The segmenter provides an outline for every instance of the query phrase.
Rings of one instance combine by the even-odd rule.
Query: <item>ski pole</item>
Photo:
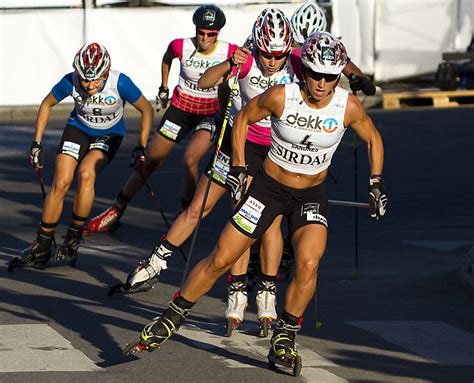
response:
[[[181,286],[183,285],[186,279],[195,245],[201,221],[202,221],[204,211],[212,180],[214,173],[214,168],[218,157],[225,132],[227,125],[234,97],[236,90],[238,79],[240,72],[240,66],[239,66],[236,73],[234,81],[232,85],[228,103],[226,109],[223,121],[212,164],[208,177],[208,180],[203,198],[203,200],[198,217],[197,223],[193,235],[192,240],[188,254],[188,258],[184,269],[181,282]]]
[[[368,208],[369,206],[369,204],[368,203],[358,202],[347,201],[339,200],[329,200],[329,203],[333,205],[344,206],[359,208]]]
[[[314,297],[316,309],[316,321],[314,325],[316,329],[320,329],[322,327],[322,323],[320,320],[320,310],[319,291],[319,279],[317,276],[316,283],[316,291]]]
[[[139,169],[138,171],[142,178],[144,182],[146,187],[147,187],[150,198],[154,203],[156,207],[160,213],[169,231],[171,227],[171,226],[168,220],[167,219],[165,214],[155,194],[144,175],[143,176],[143,172]],[[180,246],[179,250],[185,261],[187,261],[187,258],[183,251],[181,247]]]

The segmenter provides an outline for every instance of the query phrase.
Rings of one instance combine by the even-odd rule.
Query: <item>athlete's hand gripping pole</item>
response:
[[[238,79],[240,74],[241,66],[238,66],[234,81],[232,84],[231,91],[226,109],[222,126],[219,137],[217,142],[216,149],[213,160],[211,169],[208,176],[208,180],[205,191],[196,226],[194,230],[193,236],[184,271],[182,276],[181,285],[182,287],[186,279],[189,268],[190,262],[194,249],[197,236],[202,219],[210,187],[214,173],[214,169],[220,150],[226,129],[231,109],[236,91]]]
[[[150,198],[154,203],[157,209],[160,213],[168,229],[168,230],[172,227],[167,219],[165,214],[155,194],[144,175],[141,169],[136,170],[138,171],[142,178],[148,191]],[[187,261],[187,257],[186,256],[181,248],[179,248],[179,250],[182,255],[184,260]]]

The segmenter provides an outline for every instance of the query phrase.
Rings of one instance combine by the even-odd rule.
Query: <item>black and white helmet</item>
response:
[[[286,17],[282,11],[276,8],[266,8],[259,15],[253,27],[252,35],[254,44],[262,51],[274,55],[280,55],[288,53],[291,49],[293,41],[292,32],[289,20]]]
[[[345,46],[340,40],[328,32],[317,32],[306,39],[301,49],[301,61],[304,66],[314,72],[329,74],[335,74],[339,75],[343,70],[349,61]]]
[[[300,44],[303,44],[307,37],[317,32],[322,32],[326,30],[327,26],[327,20],[324,11],[318,6],[314,0],[302,4],[293,14],[291,18],[291,24],[293,31],[293,36],[295,41]]]
[[[219,30],[225,26],[226,20],[224,13],[220,8],[214,5],[203,5],[196,9],[193,15],[193,22],[198,29],[215,30]]]

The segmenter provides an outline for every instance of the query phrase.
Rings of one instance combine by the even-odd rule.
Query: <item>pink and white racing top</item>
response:
[[[228,59],[232,53],[236,49],[236,45],[221,41],[217,41],[214,49],[209,53],[205,54],[197,51],[193,38],[187,38],[183,39],[176,39],[171,42],[168,49],[173,55],[173,57],[178,57],[180,61],[180,68],[179,81],[173,92],[171,104],[181,110],[200,115],[210,115],[215,113],[218,109],[217,86],[207,89],[202,89],[197,86],[198,81],[206,69]]]
[[[230,114],[229,121],[232,126],[233,121],[241,106],[244,106],[253,98],[261,94],[272,86],[279,84],[286,84],[294,82],[301,78],[301,62],[299,50],[294,50],[289,54],[285,63],[281,69],[270,76],[265,76],[261,69],[257,58],[258,53],[256,49],[252,49],[252,54],[246,62],[242,66],[239,76],[239,84],[241,99],[241,105],[233,104]],[[270,130],[272,118],[268,117],[250,125],[248,130],[247,137],[248,140],[257,144],[267,146],[271,146]]]

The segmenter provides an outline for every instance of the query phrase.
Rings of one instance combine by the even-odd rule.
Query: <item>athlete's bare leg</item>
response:
[[[326,247],[327,237],[327,228],[323,225],[313,224],[301,227],[292,235],[292,240],[295,251],[295,274],[288,287],[286,294],[285,306],[284,307],[285,311],[297,317],[302,317],[315,292],[318,268]]]
[[[68,155],[62,154],[58,154],[56,157],[55,170],[54,177],[50,192],[48,193],[43,206],[42,221],[48,223],[55,223],[59,221],[63,208],[64,197],[69,189],[73,180],[75,170],[78,163],[76,159]],[[46,231],[52,231],[55,229],[43,229]]]
[[[260,252],[261,270],[264,275],[276,276],[278,273],[283,251],[283,239],[281,229],[281,223],[283,218],[282,214],[276,218],[272,224],[263,235],[261,239]]]
[[[209,181],[207,176],[202,175],[197,186],[194,196],[190,205],[175,221],[167,234],[167,240],[176,246],[179,246],[190,237],[196,227],[199,214],[203,201],[206,188]],[[225,188],[213,182],[211,183],[203,215],[204,218],[211,212],[215,205],[226,192]]]
[[[182,198],[186,201],[191,201],[192,199],[199,180],[199,165],[200,161],[210,149],[212,145],[210,138],[210,132],[206,130],[200,130],[195,132],[185,150],[183,158],[185,169],[184,188]]]
[[[191,302],[196,302],[200,297],[208,292],[213,286],[219,277],[225,273],[242,255],[251,245],[256,240],[246,236],[238,231],[231,223],[227,223],[221,235],[215,248],[209,256],[197,264],[193,269],[181,290],[181,295],[187,300]]]
[[[78,168],[78,187],[75,196],[73,208],[73,212],[79,216],[83,217],[87,217],[91,210],[95,196],[95,189],[94,187],[97,175],[105,168],[109,161],[106,153],[99,150],[92,150],[87,153],[81,162]],[[82,224],[85,222],[79,221],[73,221],[74,224]]]

